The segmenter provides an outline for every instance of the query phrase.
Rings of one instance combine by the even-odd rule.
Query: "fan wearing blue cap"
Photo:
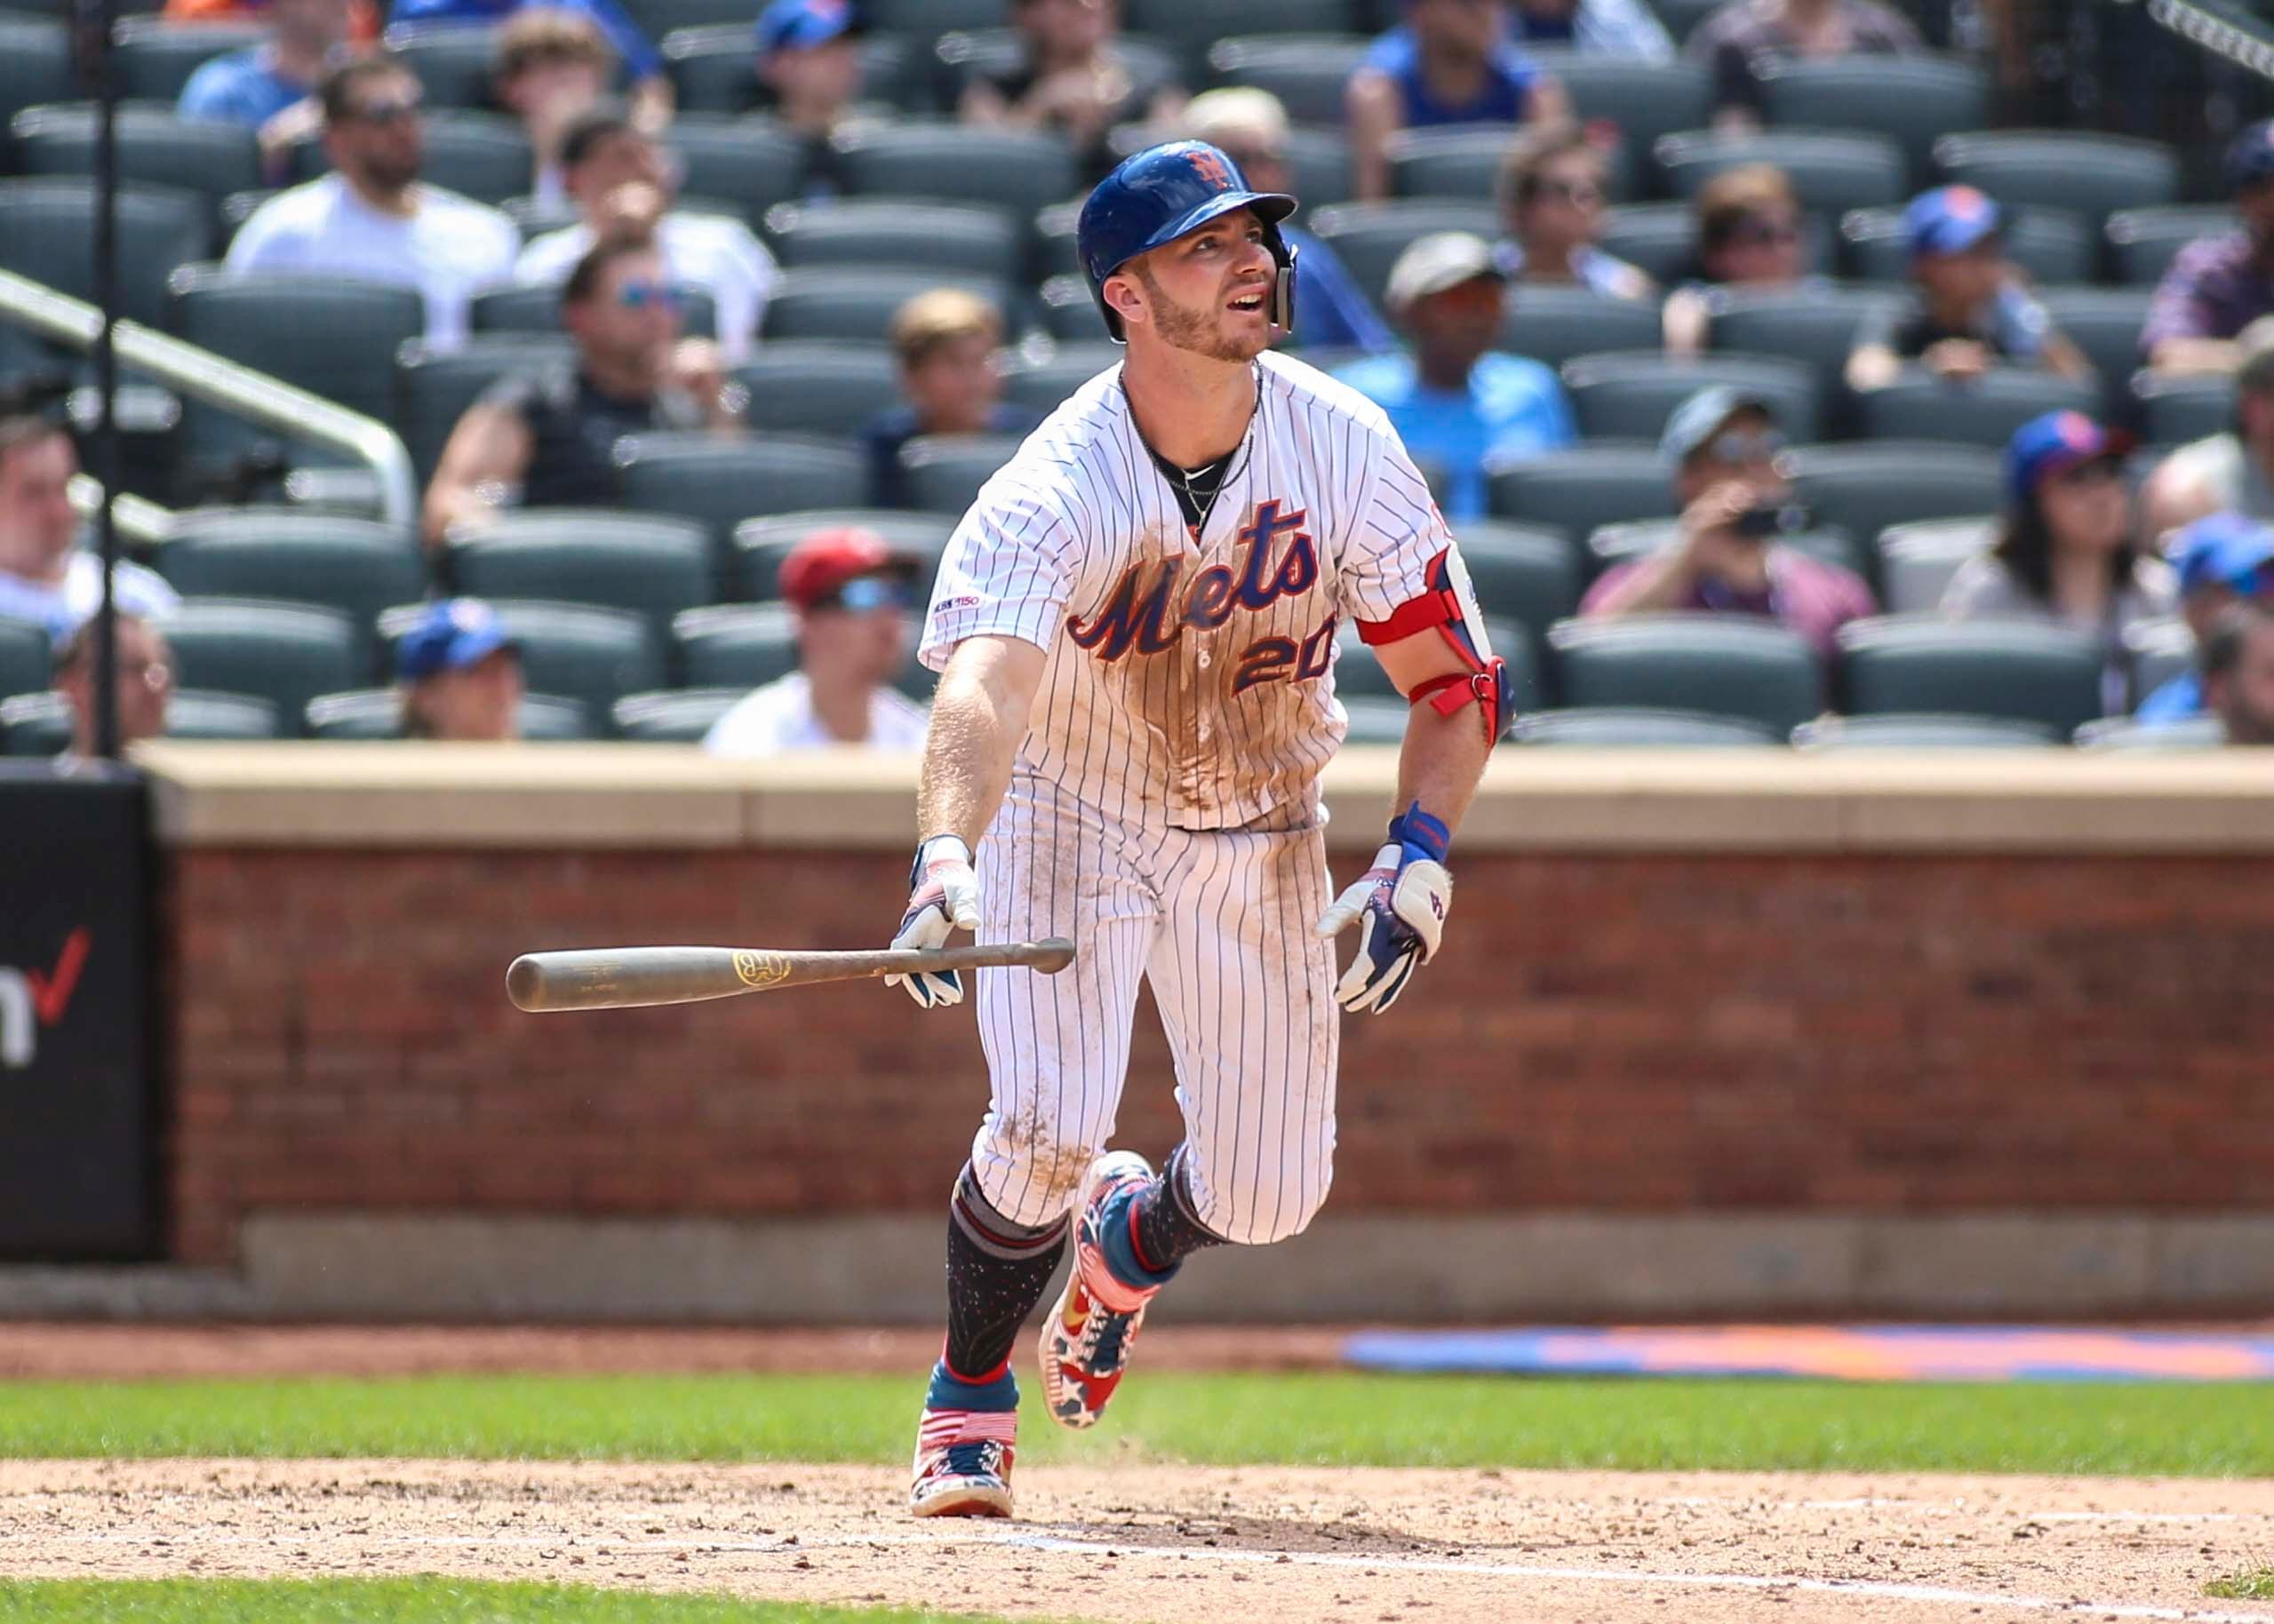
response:
[[[863,67],[858,50],[861,25],[850,0],[773,0],[760,15],[756,27],[756,77],[772,94],[774,117],[816,146],[815,160],[821,159],[828,138],[850,114],[860,89]]]
[[[1847,382],[1860,393],[1897,382],[1905,362],[1915,362],[1932,375],[1954,381],[1975,378],[1999,364],[2046,369],[2080,381],[2093,380],[2095,370],[2074,344],[2055,328],[2044,306],[2028,292],[2004,251],[2004,212],[1991,198],[1970,186],[1949,185],[1925,192],[1912,200],[1903,213],[1914,291],[1911,299],[1868,315],[1858,330],[1847,366]]]
[[[467,597],[431,603],[417,623],[398,640],[394,663],[401,696],[403,732],[409,738],[459,742],[510,742],[521,738],[520,709],[524,691],[519,649],[488,603]]]
[[[2156,289],[2140,340],[2142,358],[2157,372],[2176,375],[2229,372],[2238,363],[2235,340],[2253,321],[2274,314],[2274,120],[2254,123],[2237,135],[2225,154],[2225,178],[2238,226],[2190,242],[2174,257]]]
[[[2274,605],[2274,529],[2238,513],[2221,513],[2197,521],[2178,532],[2166,550],[2177,577],[2181,612],[2201,647],[2222,613],[2240,600]],[[2178,722],[2203,713],[2206,707],[2202,673],[2197,668],[2170,678],[2140,703],[2134,717],[2144,725]]]

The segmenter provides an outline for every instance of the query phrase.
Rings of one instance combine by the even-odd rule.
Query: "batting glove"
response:
[[[912,866],[910,901],[890,946],[895,949],[940,947],[956,927],[977,932],[980,926],[979,889],[969,847],[958,837],[942,834],[920,844]],[[951,970],[887,976],[887,985],[901,986],[921,1007],[927,1008],[960,1004],[965,993],[958,973]]]
[[[1428,962],[1438,949],[1451,897],[1451,880],[1444,863],[1450,840],[1447,825],[1422,810],[1417,802],[1389,824],[1389,840],[1378,850],[1373,867],[1344,890],[1317,923],[1317,935],[1330,938],[1354,922],[1362,927],[1357,953],[1336,988],[1336,1001],[1347,1011],[1384,1012],[1396,1001],[1417,965]]]

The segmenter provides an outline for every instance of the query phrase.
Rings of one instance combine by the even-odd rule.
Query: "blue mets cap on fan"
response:
[[[1272,320],[1285,331],[1292,331],[1294,252],[1276,227],[1297,208],[1297,200],[1287,194],[1250,191],[1233,159],[1216,147],[1198,140],[1181,140],[1148,147],[1122,161],[1090,194],[1078,219],[1077,250],[1111,338],[1124,340],[1122,321],[1105,303],[1102,291],[1106,280],[1129,260],[1187,234],[1212,219],[1242,209],[1252,209],[1264,224],[1265,242],[1279,268]]]

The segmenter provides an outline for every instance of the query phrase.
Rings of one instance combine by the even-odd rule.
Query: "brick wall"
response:
[[[1346,1023],[1336,1210],[1425,1212],[1490,1209],[1956,1211],[1979,1209],[2274,1210],[2274,860],[2172,857],[1798,858],[1477,855],[1465,859],[1448,948],[1390,1016]],[[514,954],[539,947],[679,941],[862,946],[878,943],[903,902],[900,863],[879,853],[451,853],[183,848],[172,853],[165,897],[170,1049],[177,1105],[169,1143],[172,1254],[200,1263],[229,1261],[243,1214],[281,1208],[710,1215],[930,1210],[941,1201],[986,1098],[979,1047],[968,1012],[926,1015],[874,983],[817,989],[675,1009],[530,1017],[506,1002],[502,971]],[[1142,1010],[1121,1139],[1156,1153],[1175,1142],[1168,1058],[1149,1009]]]

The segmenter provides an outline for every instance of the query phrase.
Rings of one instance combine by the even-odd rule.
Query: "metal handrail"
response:
[[[119,534],[131,541],[148,546],[158,545],[169,538],[178,514],[172,510],[132,493],[121,490],[113,503],[114,521]],[[103,494],[102,483],[91,475],[80,473],[71,479],[67,495],[76,513],[90,520],[100,511]]]
[[[386,424],[133,321],[121,319],[114,329],[114,350],[120,364],[135,368],[176,390],[297,438],[347,452],[369,466],[379,485],[381,517],[406,529],[417,522],[417,488],[411,461],[403,442]],[[93,349],[101,329],[101,315],[94,306],[13,273],[0,270],[0,317],[84,352]]]

